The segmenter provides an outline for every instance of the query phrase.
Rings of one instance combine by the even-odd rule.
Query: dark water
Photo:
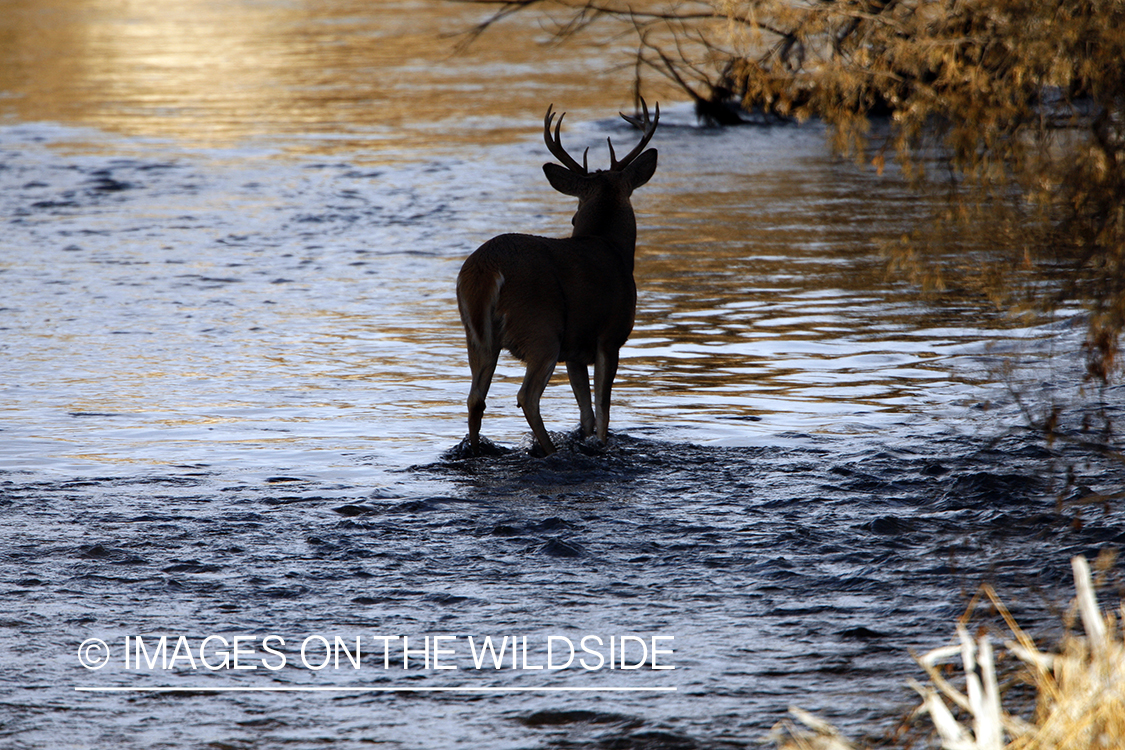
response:
[[[289,61],[255,84],[242,57],[230,73],[258,98],[280,81],[290,99],[257,111],[235,95],[202,97],[199,70],[156,99],[131,76],[144,66],[104,63],[108,22],[139,32],[161,26],[98,6],[87,19],[93,81],[119,70],[120,86],[81,88],[96,101],[48,107],[54,86],[16,85],[0,135],[0,694],[0,744],[17,748],[752,747],[792,704],[823,714],[855,734],[885,732],[914,700],[904,681],[920,675],[908,654],[945,644],[976,585],[990,580],[1031,632],[1049,636],[1070,593],[1068,557],[1125,544],[1122,513],[1076,500],[1122,486],[1122,465],[1070,440],[1048,443],[1025,425],[1017,396],[1034,410],[1060,399],[1063,430],[1073,435],[1097,408],[1120,420],[1120,390],[1084,391],[1073,352],[1082,320],[1012,321],[964,291],[928,297],[886,273],[880,242],[897,236],[930,206],[899,183],[830,158],[817,126],[700,131],[684,105],[665,106],[657,178],[637,194],[639,319],[617,381],[609,447],[574,442],[547,460],[527,457],[528,430],[514,403],[521,368],[509,359],[499,368],[484,433],[515,452],[459,460],[468,379],[452,284],[463,256],[499,230],[565,233],[571,205],[544,184],[538,103],[519,126],[475,120],[476,135],[434,140],[459,122],[399,106],[387,87],[394,125],[347,120],[345,92],[360,86],[356,54],[371,35],[400,39],[423,4],[388,4],[379,22],[340,2],[338,16],[312,25],[345,52],[305,60],[299,19],[272,14]],[[675,669],[582,669],[544,670],[547,637],[618,639],[625,634],[673,651],[657,661]],[[195,649],[209,636],[243,637],[243,669],[211,669],[180,654],[171,669],[124,664],[125,638],[144,637],[150,657],[161,635]],[[468,638],[527,638],[526,668],[474,668]],[[502,69],[521,101],[539,98],[535,58],[512,62],[491,48],[473,86]],[[383,661],[383,637],[445,638],[447,671],[425,667],[417,650],[404,670],[396,640]],[[308,637],[315,667],[327,642],[362,640],[362,667],[305,668],[299,646]],[[567,118],[568,145],[632,137],[610,120]],[[543,401],[548,428],[563,433],[578,419],[568,388],[557,379]],[[86,670],[78,646],[93,637],[112,649],[108,667]],[[390,54],[388,67],[433,87],[434,70]],[[117,51],[153,61],[177,48],[153,42]],[[551,74],[575,98],[586,62]],[[303,692],[206,692],[233,688],[350,688]],[[239,25],[217,14],[212,32],[238,35]],[[201,140],[186,135],[214,118],[223,125]],[[289,70],[323,73],[320,88]],[[431,47],[403,43],[424,62]],[[312,107],[309,91],[336,93]],[[263,648],[269,635],[287,663]]]

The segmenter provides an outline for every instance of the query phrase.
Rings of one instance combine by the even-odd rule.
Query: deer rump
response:
[[[597,238],[557,239],[519,234],[504,234],[487,241],[467,260],[459,278],[462,321],[469,336],[485,351],[496,352],[503,348],[524,362],[548,357],[557,362],[585,365],[595,364],[597,349],[618,349],[628,340],[634,321],[637,291],[631,270],[610,242]]]

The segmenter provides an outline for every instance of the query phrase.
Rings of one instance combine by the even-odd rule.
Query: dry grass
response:
[[[989,586],[982,590],[1004,618],[1014,639],[1005,642],[1005,648],[1022,662],[1022,677],[1037,690],[1036,710],[1030,720],[1005,711],[997,677],[992,643],[987,633],[974,640],[962,623],[957,626],[958,643],[932,651],[917,659],[931,681],[925,685],[911,683],[923,699],[917,713],[929,714],[940,746],[946,750],[1122,750],[1125,746],[1125,640],[1121,629],[1125,618],[1125,605],[1118,617],[1098,610],[1089,563],[1082,556],[1072,560],[1077,595],[1075,604],[1085,634],[1065,637],[1057,652],[1040,652],[1028,635],[1024,633]],[[782,722],[770,737],[783,750],[854,750],[854,746],[828,724],[798,709],[790,710],[798,723]],[[963,671],[964,690],[957,689],[944,675],[948,661],[959,657]],[[1112,557],[1102,557],[1099,567],[1111,567]]]

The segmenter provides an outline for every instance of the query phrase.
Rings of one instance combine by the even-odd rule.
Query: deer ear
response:
[[[649,149],[631,162],[624,171],[632,190],[641,187],[649,181],[655,172],[657,164],[657,149]]]
[[[553,163],[545,163],[542,168],[549,182],[554,189],[566,195],[578,197],[580,193],[582,177],[568,169]]]

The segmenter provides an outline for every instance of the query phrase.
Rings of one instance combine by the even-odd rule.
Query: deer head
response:
[[[641,141],[623,158],[618,162],[611,139],[607,138],[610,156],[610,168],[589,173],[588,165],[588,148],[584,151],[582,166],[567,153],[561,142],[561,126],[565,113],[559,116],[552,135],[551,127],[554,119],[553,105],[549,106],[544,122],[544,139],[549,150],[564,166],[549,163],[542,166],[548,181],[558,192],[579,198],[579,207],[572,221],[574,229],[572,237],[611,235],[624,231],[623,241],[635,245],[635,221],[622,221],[621,213],[632,215],[630,197],[633,190],[647,182],[655,172],[657,157],[656,150],[643,151],[655,132],[659,119],[659,104],[656,105],[654,118],[650,121],[647,105],[642,98],[643,119],[622,114],[622,118],[642,131]]]

